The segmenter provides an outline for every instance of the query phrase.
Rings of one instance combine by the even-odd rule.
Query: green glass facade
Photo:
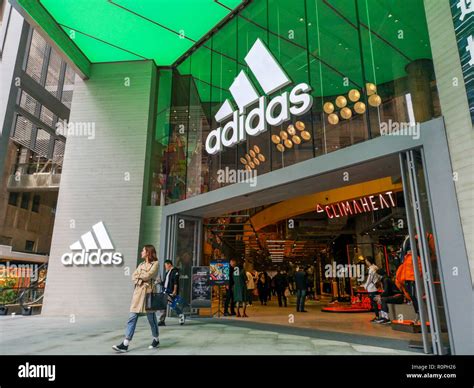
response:
[[[171,97],[166,101],[160,100],[157,110],[164,120],[158,120],[156,141],[161,144],[153,169],[154,183],[152,187],[153,204],[173,203],[232,183],[218,181],[218,170],[241,170],[246,166],[240,161],[257,145],[265,160],[253,169],[259,175],[380,136],[381,125],[388,125],[392,122],[421,123],[441,115],[422,0],[383,1],[361,0],[338,2],[323,0],[259,0],[252,2],[188,55],[171,70],[166,70],[166,87],[171,89]],[[242,69],[247,74],[260,96],[266,95],[243,59],[257,39],[262,40],[291,80],[291,84],[272,94],[269,98],[291,90],[295,85],[303,82],[311,85],[313,100],[312,110],[302,116],[296,117],[255,137],[249,136],[245,142],[211,156],[205,151],[205,141],[210,131],[220,126],[214,117],[224,101],[233,98],[228,88]],[[297,121],[303,122],[311,137],[280,151],[272,140],[272,135],[280,136],[280,132]],[[332,116],[323,107],[330,102],[334,109]],[[336,105],[339,96],[344,96],[348,103]],[[169,117],[169,128],[164,128],[165,116]],[[351,101],[349,93],[361,95]],[[368,84],[376,85],[372,92]]]

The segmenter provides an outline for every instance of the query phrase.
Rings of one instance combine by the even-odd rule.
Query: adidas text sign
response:
[[[241,71],[237,76],[229,89],[238,107],[235,111],[231,103],[227,98],[215,116],[216,121],[220,123],[226,121],[225,125],[210,132],[206,140],[206,150],[208,154],[216,154],[226,147],[232,147],[246,140],[247,135],[256,136],[266,131],[269,126],[278,126],[291,119],[291,115],[300,116],[311,110],[313,100],[310,93],[311,87],[305,83],[297,84],[291,91],[280,94],[267,101],[267,96],[259,96],[251,81],[245,72]],[[267,95],[272,93],[291,83],[291,81],[261,40],[257,39],[245,58],[247,64],[262,88]],[[246,108],[258,102],[259,104],[246,115]]]
[[[102,265],[106,266],[111,265],[121,265],[123,262],[123,255],[118,252],[114,252],[114,247],[102,221],[93,226],[92,230],[82,235],[80,240],[77,241],[70,246],[71,251],[62,255],[61,262],[66,266],[70,266],[74,265],[79,266],[84,266],[91,265],[95,266]]]

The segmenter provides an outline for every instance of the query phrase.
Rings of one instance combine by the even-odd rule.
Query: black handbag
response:
[[[146,294],[145,305],[145,310],[150,312],[155,311],[162,310],[166,310],[168,303],[168,298],[166,294],[162,292],[156,292],[152,288],[152,292]]]

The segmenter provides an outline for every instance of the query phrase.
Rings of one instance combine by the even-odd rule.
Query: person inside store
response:
[[[247,283],[246,281],[247,297],[247,304],[250,306],[252,306],[253,298],[255,287],[255,280],[253,275],[252,272],[248,271],[246,271]]]
[[[296,310],[298,312],[308,312],[305,309],[305,302],[307,290],[307,274],[301,266],[297,266],[296,271],[294,277],[295,281],[296,293],[297,297]]]
[[[233,275],[234,282],[233,291],[233,295],[235,304],[237,308],[236,317],[249,317],[246,313],[247,299],[247,276],[242,264],[234,266]],[[243,312],[241,316],[240,309],[243,306]]]
[[[135,331],[138,318],[140,314],[146,314],[150,325],[153,339],[149,349],[155,349],[159,347],[159,329],[155,311],[147,311],[145,308],[147,294],[152,292],[158,271],[158,260],[156,251],[153,245],[145,245],[140,253],[143,260],[138,266],[132,275],[132,280],[134,284],[134,289],[130,309],[130,313],[125,332],[125,337],[121,344],[111,346],[117,352],[124,353],[128,351],[129,344],[132,340]]]
[[[277,269],[277,272],[273,279],[275,283],[275,287],[277,295],[279,307],[283,307],[281,306],[287,307],[287,298],[285,294],[289,284],[288,281],[285,271],[281,271],[280,269]]]
[[[236,315],[235,308],[235,302],[233,293],[234,285],[234,268],[236,267],[236,263],[237,263],[235,259],[231,259],[230,261],[229,278],[229,283],[226,287],[226,295],[224,305],[224,316],[234,316]],[[230,307],[230,314],[229,311],[229,305]]]
[[[372,310],[376,316],[370,322],[374,322],[379,319],[378,310],[378,306],[377,302],[375,298],[378,294],[378,284],[381,279],[377,272],[379,268],[375,264],[373,258],[368,255],[365,259],[366,266],[368,267],[368,273],[366,282],[364,285],[364,287],[368,293],[368,296],[371,302]]]
[[[259,298],[261,305],[267,305],[267,297],[269,286],[269,284],[266,277],[264,272],[263,272],[259,274],[257,285],[257,286]]]
[[[412,251],[408,250],[406,254],[402,263],[398,269],[396,275],[396,285],[405,295],[412,303],[416,316],[414,324],[419,324],[419,305],[416,293],[415,276],[414,272],[413,263]],[[422,270],[420,259],[418,256],[418,270],[421,277]]]
[[[271,301],[272,291],[273,293],[272,286],[272,279],[270,275],[269,275],[267,271],[264,271],[264,274],[267,286],[266,298],[266,302],[269,301]]]
[[[379,324],[389,324],[392,322],[389,318],[389,311],[388,304],[403,304],[405,299],[403,294],[395,284],[393,278],[387,274],[384,269],[379,269],[377,272],[381,278],[381,282],[383,286],[383,290],[381,294],[375,297],[376,302],[382,306],[379,312],[379,319],[373,322]]]
[[[165,269],[165,273],[162,284],[163,292],[167,294],[169,302],[170,307],[175,311],[179,318],[180,325],[184,325],[185,321],[185,316],[182,310],[179,305],[175,300],[179,295],[179,272],[178,268],[174,267],[171,260],[165,260],[164,265]],[[161,326],[165,326],[166,310],[162,310],[160,315],[159,324]]]

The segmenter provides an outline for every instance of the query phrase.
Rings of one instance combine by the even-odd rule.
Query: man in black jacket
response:
[[[383,291],[380,297],[381,310],[379,312],[379,318],[374,321],[374,323],[383,324],[390,324],[388,304],[404,304],[404,298],[403,294],[397,287],[394,283],[392,279],[386,273],[384,269],[380,269],[376,272],[382,277]]]
[[[285,295],[285,291],[289,285],[287,277],[285,273],[282,273],[278,268],[277,273],[274,277],[275,288],[277,293],[279,307],[282,307],[283,303],[285,308],[286,306],[287,308],[287,299]]]
[[[226,287],[226,295],[224,305],[224,316],[229,316],[229,315],[233,316],[236,315],[235,310],[235,305],[233,292],[234,282],[234,269],[236,265],[236,260],[232,259],[230,260],[229,279],[229,283]],[[230,315],[229,312],[229,304],[230,306]]]
[[[297,297],[297,307],[296,305],[297,312],[307,312],[305,309],[305,303],[307,288],[307,275],[305,271],[304,271],[302,267],[298,266],[295,275],[295,281]]]
[[[162,282],[163,292],[169,295],[169,301],[172,302],[179,294],[179,270],[174,267],[171,260],[165,260],[164,264],[166,272],[165,271],[164,279]],[[177,305],[174,309],[179,317],[179,322],[182,326],[185,322],[185,317],[181,309]],[[166,310],[162,310],[159,322],[159,326],[165,326]]]

